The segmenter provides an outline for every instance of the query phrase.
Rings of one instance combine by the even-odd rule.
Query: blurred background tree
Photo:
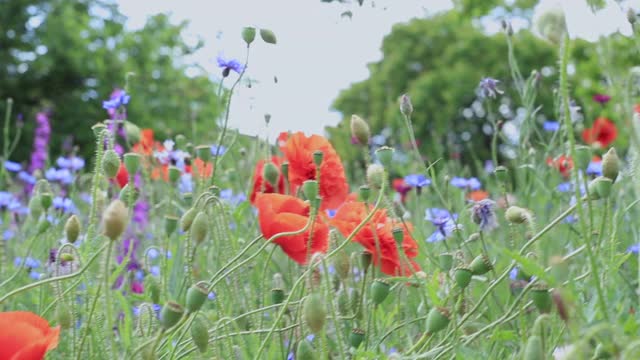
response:
[[[85,157],[93,151],[92,125],[107,118],[101,102],[108,99],[113,89],[124,87],[126,73],[136,74],[129,79],[128,90],[132,97],[128,110],[129,120],[141,127],[153,127],[160,138],[180,132],[190,135],[197,132],[193,125],[198,124],[200,130],[213,128],[214,120],[219,112],[217,89],[206,73],[184,62],[184,57],[197,50],[202,44],[187,44],[182,35],[185,24],[172,25],[166,15],[151,16],[141,30],[129,31],[124,27],[125,19],[112,2],[97,0],[4,0],[0,5],[0,95],[2,101],[0,109],[4,115],[4,98],[14,98],[14,117],[21,113],[25,126],[21,143],[11,160],[26,161],[30,153],[35,113],[45,108],[52,110],[51,123],[53,135],[49,146],[53,156],[61,151],[61,145],[69,135]]]

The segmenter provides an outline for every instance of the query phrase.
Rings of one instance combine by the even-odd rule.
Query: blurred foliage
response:
[[[205,74],[189,77],[184,72],[189,66],[183,62],[184,56],[197,50],[202,44],[189,45],[183,40],[182,32],[186,24],[172,25],[166,15],[157,15],[150,17],[142,30],[128,31],[124,26],[125,18],[112,2],[93,0],[3,0],[0,15],[0,81],[0,99],[14,98],[14,115],[22,114],[25,124],[25,131],[19,147],[12,156],[12,160],[23,161],[28,158],[31,146],[34,114],[42,109],[52,110],[51,123],[53,134],[50,149],[52,155],[59,153],[67,135],[72,136],[82,155],[91,155],[94,140],[90,128],[93,124],[108,118],[101,101],[108,99],[113,89],[124,87],[126,73],[135,73],[129,79],[128,90],[132,97],[128,110],[129,119],[141,127],[153,127],[160,138],[177,132],[196,133],[191,124],[212,124],[219,111],[216,96],[216,88]],[[0,106],[4,114],[4,100]]]

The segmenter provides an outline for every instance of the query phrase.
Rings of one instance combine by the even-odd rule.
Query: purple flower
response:
[[[421,188],[425,186],[427,186],[431,184],[431,180],[420,174],[411,174],[406,176],[405,176],[404,180],[406,184],[412,187]]]
[[[611,96],[604,94],[596,94],[593,96],[593,100],[603,105],[610,101],[611,100]]]
[[[20,163],[8,160],[7,159],[4,163],[4,165],[5,169],[11,172],[18,172],[22,170],[22,166]]]
[[[148,220],[148,215],[150,207],[147,201],[140,200],[134,205],[132,219],[133,222],[136,223],[142,228],[146,227]]]
[[[543,124],[543,129],[548,132],[555,132],[559,130],[560,128],[560,123],[556,121],[545,121]]]
[[[501,94],[505,93],[501,90],[497,88],[500,81],[489,77],[486,77],[480,80],[479,89],[482,96],[486,98],[487,97],[495,98],[497,94]]]
[[[436,227],[436,231],[429,236],[426,240],[428,242],[438,242],[447,239],[455,230],[461,228],[456,223],[459,214],[451,214],[448,210],[437,208],[429,208],[431,209],[426,209],[425,220],[429,221]]]
[[[484,164],[484,168],[485,172],[489,173],[493,173],[495,169],[495,167],[492,160],[486,160]]]
[[[103,101],[103,109],[110,110],[115,110],[119,108],[128,104],[130,100],[130,96],[124,90],[116,89],[111,95],[109,100]]]
[[[472,219],[475,223],[479,225],[481,231],[486,232],[490,231],[494,229],[498,226],[497,219],[495,213],[495,202],[489,199],[485,199],[478,202],[476,202],[472,208]]]
[[[36,114],[36,127],[34,131],[34,140],[29,169],[31,173],[35,170],[44,168],[48,156],[47,153],[47,148],[49,141],[51,130],[49,122],[49,118],[46,112],[40,112]]]
[[[231,70],[232,70],[239,74],[244,70],[244,67],[238,60],[234,59],[225,60],[220,54],[217,58],[217,62],[219,67],[223,69],[223,77],[227,77],[229,74]]]
[[[635,243],[637,244],[632,245],[627,248],[627,252],[637,255],[640,251],[640,243]]]

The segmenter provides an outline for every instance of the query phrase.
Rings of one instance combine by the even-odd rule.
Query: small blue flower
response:
[[[82,158],[75,156],[74,156],[66,158],[67,157],[59,157],[56,162],[57,166],[61,168],[62,169],[67,169],[74,172],[79,170],[83,168],[85,166],[85,162]]]
[[[26,184],[35,185],[36,181],[37,181],[35,177],[32,175],[24,171],[20,171],[17,177]]]
[[[381,134],[376,134],[378,135],[374,135],[371,140],[371,143],[378,146],[382,146],[385,145],[386,141],[386,137],[385,136]]]
[[[227,148],[223,145],[217,146],[219,145],[212,145],[211,148],[211,154],[214,156],[221,156],[225,154],[227,150]]]
[[[10,229],[6,229],[3,233],[3,235],[2,236],[4,241],[6,241],[12,239],[15,235],[15,233]]]
[[[448,210],[437,208],[431,208],[426,210],[425,215],[425,220],[429,221],[436,227],[436,231],[429,236],[426,240],[428,242],[437,242],[442,241],[450,237],[455,230],[461,228],[456,223],[459,214],[451,214]]]
[[[475,203],[472,209],[472,219],[475,223],[479,225],[481,231],[486,232],[490,231],[494,229],[498,226],[497,218],[495,212],[495,202],[489,199],[485,199]]]
[[[333,209],[327,209],[326,212],[328,217],[331,218],[335,217],[335,216],[337,212],[337,210]]]
[[[592,161],[588,164],[588,166],[586,170],[587,175],[601,176],[602,174],[602,164],[601,160],[596,162]]]
[[[12,212],[21,212],[23,207],[16,197],[12,194],[8,192],[4,191],[0,191],[0,210],[8,210]]]
[[[58,196],[53,199],[53,205],[54,209],[59,210],[60,210],[64,213],[75,213],[76,209],[76,208],[73,202],[70,198],[63,198],[59,196]]]
[[[453,177],[450,182],[451,185],[462,189],[479,190],[482,186],[481,182],[475,177],[468,178],[457,177]]]
[[[147,255],[151,260],[155,259],[160,255],[158,250],[154,248],[152,248],[147,251]]]
[[[217,62],[219,67],[223,69],[223,76],[228,76],[229,72],[232,70],[239,74],[244,70],[244,67],[238,60],[234,59],[225,60],[220,54],[217,58]]]
[[[20,163],[8,160],[4,162],[5,169],[11,172],[18,172],[22,170],[22,166]]]
[[[559,192],[563,192],[563,193],[572,191],[573,187],[572,183],[570,182],[562,182],[564,183],[560,183],[557,187],[557,189]]]
[[[142,281],[144,278],[144,271],[140,270],[136,270],[138,271],[135,271],[134,276],[137,281]]]
[[[509,275],[510,279],[514,281],[517,280],[517,276],[519,272],[519,269],[516,267],[514,267],[509,273]]]
[[[559,130],[560,128],[560,123],[556,121],[545,121],[543,124],[543,129],[548,132],[555,132]]]
[[[406,184],[412,187],[420,188],[431,184],[431,180],[425,177],[424,175],[420,174],[411,174],[406,176],[405,176],[404,180]]]
[[[488,97],[495,98],[497,94],[501,94],[505,93],[501,90],[497,88],[500,81],[489,77],[486,77],[480,80],[479,89],[483,97]]]
[[[69,169],[61,169],[51,168],[45,171],[45,177],[46,179],[52,182],[59,182],[65,185],[71,184],[74,180],[73,175]]]
[[[150,272],[152,275],[157,277],[160,276],[160,267],[156,265],[150,267]]]
[[[183,193],[188,193],[193,192],[193,188],[192,175],[187,173],[185,173],[181,175],[180,180],[178,186],[180,192]]]
[[[450,180],[450,184],[455,187],[462,188],[466,188],[467,186],[467,180],[466,178],[458,177],[454,177]]]
[[[216,293],[212,291],[212,292],[209,293],[207,297],[208,297],[208,299],[213,301],[214,300],[217,298]]]
[[[637,244],[632,245],[627,248],[627,252],[637,255],[640,251],[640,243],[635,243]]]
[[[29,277],[34,280],[39,280],[41,279],[43,274],[40,273],[34,270],[31,270],[29,273]]]
[[[130,100],[130,95],[128,95],[125,91],[121,90],[121,91],[115,93],[109,100],[103,101],[103,109],[117,109],[128,104]]]

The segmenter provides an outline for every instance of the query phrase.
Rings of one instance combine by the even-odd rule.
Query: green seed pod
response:
[[[357,349],[362,342],[364,341],[365,335],[365,331],[361,329],[357,328],[354,328],[351,333],[349,339],[350,344],[353,348]]]
[[[533,287],[530,293],[531,294],[531,298],[534,304],[538,310],[542,313],[546,313],[550,312],[552,305],[552,299],[547,286],[543,284],[538,284]]]
[[[502,183],[506,183],[508,180],[508,170],[506,167],[502,166],[497,166],[494,170],[494,174],[498,180],[498,181]]]
[[[305,339],[301,339],[298,343],[295,356],[296,355],[295,359],[300,360],[316,360],[316,354],[311,344]]]
[[[208,221],[206,213],[201,211],[195,217],[192,223],[191,228],[190,236],[192,241],[196,246],[202,243],[206,239],[208,231]]]
[[[271,30],[265,29],[260,29],[260,35],[263,41],[269,44],[276,44],[277,40],[275,35]]]
[[[199,310],[202,306],[207,298],[209,291],[209,284],[203,281],[193,285],[187,290],[186,299],[186,309],[188,313],[193,313]]]
[[[313,152],[313,161],[316,167],[320,167],[323,161],[324,155],[324,154],[321,150],[317,150]]]
[[[38,234],[42,234],[46,232],[50,227],[51,224],[45,217],[38,222],[37,228],[37,232]]]
[[[66,221],[64,229],[65,234],[66,238],[69,243],[74,243],[78,239],[81,229],[81,225],[78,217],[74,214]]]
[[[169,179],[172,184],[176,184],[180,178],[181,176],[181,170],[178,168],[174,166],[170,166],[168,169],[168,175]]]
[[[56,310],[56,319],[61,328],[65,330],[70,328],[73,323],[73,315],[66,303],[63,301],[59,301]]]
[[[139,142],[141,138],[141,132],[140,128],[136,125],[129,121],[125,121],[124,124],[124,130],[126,135],[127,141],[131,144],[135,144]]]
[[[459,267],[455,269],[454,274],[454,278],[456,283],[458,287],[462,289],[466,288],[469,284],[471,280],[473,274],[471,270],[465,267]]]
[[[279,288],[275,288],[271,290],[272,305],[273,304],[279,304],[283,302],[285,298],[285,293],[283,289]]]
[[[53,195],[49,192],[42,192],[40,195],[41,203],[44,210],[45,211],[47,211],[51,206],[53,202]]]
[[[602,162],[602,170],[603,176],[608,178],[615,182],[619,173],[620,167],[620,161],[615,149],[616,148],[610,148],[608,152],[603,155]]]
[[[309,327],[313,333],[317,333],[323,328],[326,318],[326,312],[324,303],[320,294],[318,293],[313,293],[306,298],[304,303],[303,310],[304,317]]]
[[[117,240],[124,231],[128,223],[128,212],[124,203],[120,200],[113,200],[105,210],[103,214],[103,234],[113,241]]]
[[[244,27],[241,34],[243,39],[247,45],[248,46],[254,41],[256,34],[256,29],[253,27]]]
[[[176,146],[178,149],[182,149],[186,146],[187,142],[187,141],[186,137],[182,134],[178,134],[175,138],[175,142]]]
[[[523,360],[545,360],[544,352],[541,339],[539,335],[534,335],[529,337],[524,352]]]
[[[368,202],[371,192],[370,188],[366,185],[362,185],[359,189],[359,194],[360,200],[364,202]]]
[[[601,176],[600,176],[590,182],[589,187],[589,192],[591,196],[596,195],[595,199],[602,198],[608,198],[611,192],[613,182],[611,179]]]
[[[313,199],[317,198],[319,190],[319,186],[317,181],[315,180],[306,180],[305,182],[304,180],[302,187],[303,193],[307,199]]]
[[[169,302],[165,303],[160,313],[160,324],[165,330],[170,328],[177,324],[180,320],[184,314],[184,310],[182,306],[174,302]]]
[[[287,162],[283,162],[280,169],[283,177],[285,180],[288,179],[289,171],[289,163]]]
[[[360,258],[361,265],[364,272],[365,273],[367,272],[370,265],[372,261],[372,255],[370,252],[366,251],[362,251]]]
[[[201,353],[205,353],[207,349],[209,340],[209,335],[208,330],[203,320],[197,317],[192,324],[190,330],[192,340]]]
[[[121,162],[119,157],[115,150],[110,149],[105,151],[102,161],[102,168],[104,173],[106,177],[111,178],[115,177],[119,171]]]
[[[160,287],[156,279],[151,275],[147,275],[145,278],[144,283],[144,287],[148,292],[150,298],[154,304],[156,304],[160,302]]]
[[[392,166],[394,149],[390,147],[386,146],[382,146],[375,151],[375,153],[378,159],[385,168],[389,168]]]
[[[196,156],[204,161],[208,161],[211,159],[212,155],[212,149],[210,145],[198,145],[200,146],[196,146],[195,151],[196,149]]]
[[[392,230],[392,234],[395,241],[398,246],[402,246],[402,245],[404,238],[404,229],[400,227],[394,227]]]
[[[262,176],[267,182],[273,186],[277,186],[280,174],[279,170],[275,164],[269,161],[264,164]]]
[[[141,157],[139,154],[135,153],[128,153],[124,155],[124,161],[125,167],[129,175],[132,176],[138,171],[140,165],[140,161]]]
[[[351,136],[357,140],[360,145],[368,146],[371,135],[369,126],[366,121],[357,115],[353,114],[351,118],[350,126],[351,130]]]
[[[515,206],[510,206],[505,213],[505,217],[510,223],[519,224],[525,223],[529,220],[530,216],[529,211],[523,208]]]
[[[390,292],[390,284],[382,279],[375,279],[371,286],[371,294],[372,300],[375,305],[379,305],[386,299]]]
[[[482,275],[492,270],[493,266],[489,258],[485,254],[481,254],[474,259],[469,266],[469,270],[470,269],[474,275]]]
[[[588,166],[591,161],[592,157],[592,148],[588,146],[578,145],[575,149],[575,162],[574,162],[578,170],[585,170]]]
[[[176,231],[178,224],[179,220],[180,219],[174,216],[166,215],[164,219],[165,231],[166,236],[170,236]]]
[[[432,334],[436,333],[446,328],[450,321],[450,315],[448,310],[444,308],[440,307],[433,307],[430,311],[427,317],[427,321],[426,325],[427,329],[427,333]]]
[[[385,171],[383,166],[378,164],[370,164],[367,169],[366,174],[367,181],[369,185],[372,189],[380,189],[385,181]]]
[[[137,201],[140,195],[140,190],[132,186],[128,183],[121,189],[121,190],[119,194],[119,199],[126,203],[127,205],[131,200],[131,204],[135,204]]]
[[[40,195],[35,194],[37,195],[33,195],[29,201],[28,205],[30,214],[33,219],[38,219],[44,211],[42,204],[42,201]]]
[[[453,255],[449,253],[443,253],[439,255],[439,262],[440,266],[443,271],[448,271],[452,268],[453,264]]]
[[[183,214],[180,220],[180,226],[182,231],[185,232],[189,230],[190,229],[195,218],[198,213],[196,209],[192,207]]]

